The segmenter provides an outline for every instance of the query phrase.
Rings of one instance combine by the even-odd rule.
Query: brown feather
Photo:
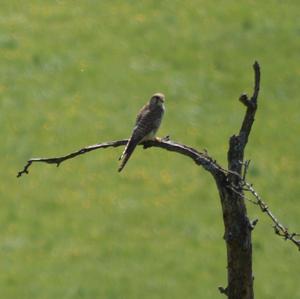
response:
[[[133,152],[135,148],[138,144],[140,140],[137,140],[133,138],[131,138],[128,143],[124,151],[124,152],[120,158],[122,161],[120,167],[119,166],[118,170],[120,173],[125,166]]]

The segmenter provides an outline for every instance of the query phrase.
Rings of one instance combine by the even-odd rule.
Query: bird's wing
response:
[[[133,130],[132,134],[126,146],[124,151],[119,160],[122,160],[121,164],[118,170],[119,172],[123,169],[133,152],[136,146],[142,141],[145,136],[149,134],[152,130],[151,111],[150,110],[148,106],[146,104],[140,111],[137,117],[135,126]]]
[[[145,104],[140,110],[137,115],[135,125],[136,127],[144,117],[148,114],[149,114],[150,111],[149,104]]]

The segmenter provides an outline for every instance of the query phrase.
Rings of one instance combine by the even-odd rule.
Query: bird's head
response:
[[[150,102],[150,106],[153,107],[160,106],[162,107],[164,103],[165,99],[165,98],[164,94],[160,93],[156,93],[151,97]]]

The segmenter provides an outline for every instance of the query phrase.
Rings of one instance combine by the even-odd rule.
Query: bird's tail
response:
[[[137,141],[132,138],[131,138],[127,144],[125,149],[121,156],[120,156],[119,160],[123,160],[122,161],[118,169],[118,170],[120,173],[125,166],[133,152],[138,143]]]

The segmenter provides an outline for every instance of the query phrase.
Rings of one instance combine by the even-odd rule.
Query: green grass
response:
[[[176,140],[206,150],[225,166],[228,137],[238,131],[245,109],[236,99],[244,90],[251,94],[253,82],[252,62],[257,58],[262,68],[261,92],[257,116],[247,149],[247,158],[253,160],[249,177],[275,213],[292,230],[300,230],[299,183],[300,63],[299,45],[300,31],[300,9],[298,1],[223,1],[63,1],[2,1],[0,16],[0,120],[1,130],[0,289],[0,298],[40,298],[219,298],[217,286],[226,284],[226,257],[220,203],[213,179],[203,170],[186,158],[157,149],[137,150],[122,174],[117,174],[118,160],[122,148],[97,151],[67,162],[58,169],[49,165],[33,165],[30,175],[16,180],[15,174],[29,157],[61,155],[88,144],[127,137],[130,133],[137,111],[155,91],[166,93],[167,112],[159,135],[169,134]],[[260,217],[253,235],[255,292],[257,298],[300,298],[299,253],[295,247],[274,235],[270,222],[254,207],[249,205],[250,218]]]

